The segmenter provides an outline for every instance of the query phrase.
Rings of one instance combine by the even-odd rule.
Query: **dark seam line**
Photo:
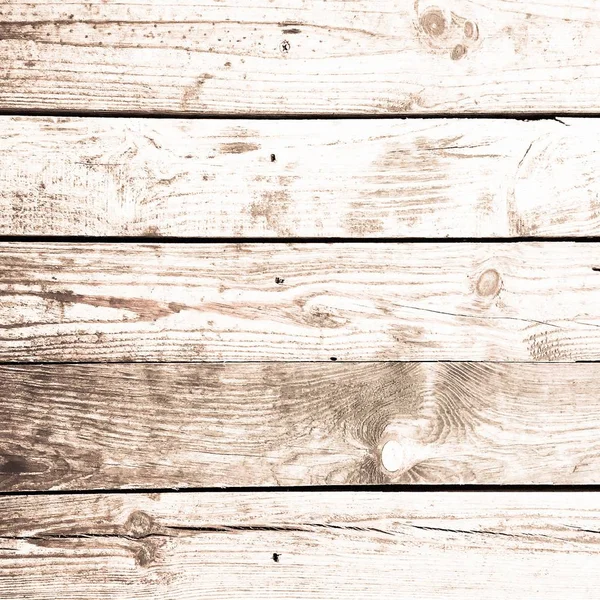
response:
[[[222,365],[265,364],[272,365],[295,364],[347,364],[365,365],[374,364],[476,364],[503,365],[553,365],[557,367],[576,364],[591,364],[600,363],[600,360],[546,361],[504,360],[500,361],[482,360],[462,360],[430,359],[418,360],[412,359],[404,360],[400,359],[378,360],[359,360],[355,359],[345,360],[335,356],[335,360],[330,359],[308,360],[248,360],[244,359],[238,360],[141,360],[124,361],[120,360],[105,360],[93,362],[86,360],[79,361],[25,360],[0,360],[0,367],[21,366],[29,366],[34,367],[56,365],[87,366],[116,365],[177,365],[182,364],[191,365]]]
[[[189,113],[177,111],[157,112],[140,110],[120,111],[46,109],[12,109],[0,108],[0,116],[64,117],[68,118],[91,117],[166,119],[190,119],[207,120],[211,119],[226,120],[317,120],[321,119],[334,120],[416,119],[497,120],[512,120],[527,121],[550,120],[561,123],[560,119],[593,118],[600,116],[600,112],[502,112],[470,113],[466,111],[455,113],[432,112],[418,113],[387,113],[383,114],[336,112],[332,113],[289,113],[285,114],[267,113],[262,114],[250,113]]]
[[[63,365],[81,366],[122,365],[139,365],[154,364],[166,366],[170,365],[187,364],[191,366],[196,365],[225,365],[262,364],[277,365],[312,364],[316,363],[356,365],[401,364],[420,364],[424,363],[433,364],[470,364],[474,363],[481,364],[500,365],[504,364],[519,365],[565,365],[579,363],[598,363],[600,360],[551,361],[511,360],[435,359],[423,360],[411,359],[407,360],[397,359],[380,360],[368,359],[364,360],[358,359],[350,359],[346,360],[338,358],[334,361],[330,358],[315,360],[290,359],[262,360],[258,359],[220,360],[136,360],[91,361],[87,360],[77,361],[28,360],[4,361],[0,360],[0,366],[40,366]]]
[[[141,243],[158,244],[258,244],[266,243],[273,244],[307,243],[316,244],[352,243],[365,244],[386,243],[405,244],[409,243],[416,244],[478,244],[485,243],[512,244],[538,242],[565,242],[596,243],[600,242],[600,236],[532,236],[510,237],[448,237],[444,238],[426,237],[365,237],[361,238],[343,237],[193,237],[189,236],[175,237],[156,237],[134,236],[130,237],[114,236],[56,235],[0,235],[0,243],[18,243],[35,242],[64,243],[137,244]]]
[[[315,493],[332,492],[337,493],[352,492],[384,492],[388,493],[435,492],[479,492],[483,493],[492,492],[563,492],[568,491],[580,493],[585,492],[600,492],[600,484],[579,484],[575,485],[559,484],[452,484],[400,484],[378,485],[360,484],[362,485],[343,485],[285,486],[278,487],[258,486],[182,487],[118,489],[60,490],[38,491],[10,491],[0,492],[0,497],[29,496],[92,495],[96,494],[115,495],[119,494],[134,495],[165,493],[220,493],[224,494],[233,493],[257,492],[268,493],[285,493],[304,492]]]

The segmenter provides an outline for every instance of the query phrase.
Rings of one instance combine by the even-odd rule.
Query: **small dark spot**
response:
[[[185,156],[186,159],[190,159],[193,158],[193,155],[189,154]]]
[[[275,277],[275,283],[279,284],[283,284],[285,280],[283,279],[285,278]]]
[[[291,47],[291,45],[288,40],[283,40],[280,46],[280,48],[282,53],[288,53]]]
[[[420,22],[423,29],[427,34],[433,37],[438,37],[442,35],[446,28],[446,24],[444,16],[441,10],[435,8],[425,12],[421,17]]]
[[[288,29],[284,29],[283,32],[285,34],[297,34],[301,33],[301,30],[297,28],[292,28]]]
[[[467,47],[462,44],[457,44],[453,49],[451,53],[451,56],[452,60],[458,60],[462,58],[466,55],[467,51]]]
[[[203,177],[203,181],[208,181],[209,179],[208,175],[204,174]]]
[[[277,563],[279,562],[279,557],[282,556],[278,553],[273,553],[272,558],[273,561]]]
[[[272,162],[276,162],[276,155],[272,153],[270,156],[271,163]]]
[[[45,183],[41,182],[39,186],[42,189],[46,189],[46,187]]]
[[[231,68],[232,64],[230,61],[228,61],[224,64],[225,68]]]
[[[30,61],[26,61],[25,64],[28,67],[34,67],[36,65],[35,61],[29,60]]]
[[[337,357],[331,357],[330,360],[335,362],[336,360],[337,362]]]
[[[68,17],[71,21],[74,17],[74,14],[72,14]]]

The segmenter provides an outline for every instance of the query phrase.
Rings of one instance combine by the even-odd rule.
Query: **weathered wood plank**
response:
[[[598,533],[600,514],[595,493],[362,493],[221,493],[8,497],[0,498],[0,599],[46,600],[82,598],[140,600],[171,597],[195,599],[239,598],[374,599],[389,598],[473,600],[510,598],[595,600],[600,582]]]
[[[161,364],[1,366],[0,375],[0,492],[64,489],[170,488],[231,486],[413,483],[562,484],[600,483],[600,364],[356,363],[230,364],[222,365]]]
[[[7,110],[132,111],[192,114],[313,114],[317,113],[386,114],[582,111],[597,112],[600,87],[598,9],[596,0],[580,0],[576,6],[564,0],[498,2],[494,0],[438,2],[430,0],[400,3],[390,0],[377,0],[352,2],[317,0],[283,4],[238,0],[210,1],[190,0],[173,4],[171,0],[63,2],[13,0],[3,3],[0,27],[0,108]]]
[[[457,120],[314,121],[178,120],[0,117],[0,235],[23,235],[256,237],[511,237],[545,235],[587,236],[600,234],[600,123],[593,119],[571,119],[563,121]]]
[[[575,361],[600,359],[600,318],[598,300],[600,289],[600,244],[574,243],[482,243],[221,244],[132,244],[0,243],[0,361],[66,361],[85,362],[174,361],[331,360]]]

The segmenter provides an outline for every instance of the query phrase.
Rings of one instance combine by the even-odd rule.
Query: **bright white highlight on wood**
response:
[[[401,469],[404,470],[406,459],[402,445],[398,442],[394,440],[389,440],[383,447],[381,457],[383,467],[390,472],[395,472]]]

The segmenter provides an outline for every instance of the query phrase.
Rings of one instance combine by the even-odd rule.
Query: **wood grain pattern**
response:
[[[232,237],[449,237],[590,236],[600,234],[600,124],[592,118],[555,121],[392,120],[297,121],[101,119],[0,117],[0,235],[163,236]]]
[[[97,489],[412,483],[561,484],[600,483],[600,365],[448,363],[227,364],[223,365],[161,364],[0,366],[0,492]]]
[[[600,286],[600,247],[594,243],[469,243],[235,244],[98,244],[4,243],[0,245],[0,361],[108,362],[153,361],[353,360],[556,361],[598,360],[600,356],[600,323],[598,301]]]
[[[13,0],[3,3],[0,26],[0,107],[4,109],[201,114],[386,114],[585,111],[597,113],[600,90],[598,11],[596,0],[581,0],[575,5],[565,0],[524,1],[453,0],[449,4],[430,0],[400,3],[390,0],[345,2],[320,0],[281,4],[243,0],[203,1],[148,0],[71,2]]]
[[[0,498],[0,599],[53,600],[57,598],[81,598],[139,600],[177,597],[185,600],[234,598],[311,599],[379,599],[384,598],[472,600],[509,598],[590,600],[596,598],[600,581],[599,508],[595,493],[362,493],[228,493],[22,497]]]

